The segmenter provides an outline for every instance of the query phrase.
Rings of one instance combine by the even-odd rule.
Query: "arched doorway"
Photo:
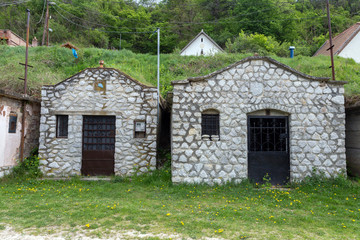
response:
[[[247,124],[248,122],[248,177],[251,181],[260,182],[264,182],[264,178],[268,179],[273,184],[283,184],[289,181],[290,176],[289,131],[288,114],[274,110],[261,110],[248,115]]]

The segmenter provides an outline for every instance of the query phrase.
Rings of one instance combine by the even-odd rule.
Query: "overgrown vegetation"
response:
[[[99,67],[99,60],[104,60],[106,67],[112,67],[124,72],[136,79],[146,84],[156,86],[157,57],[149,54],[137,54],[127,50],[118,51],[93,48],[83,48],[78,51],[79,58],[75,59],[72,54],[71,50],[59,47],[38,47],[29,49],[29,64],[35,67],[28,69],[28,85],[30,94],[39,96],[42,85],[53,84],[57,83],[89,67]],[[253,54],[236,54],[219,54],[211,57],[180,56],[177,54],[162,54],[160,72],[161,93],[165,95],[167,91],[172,90],[171,81],[185,79],[189,77],[200,76],[213,72],[236,62]],[[23,88],[23,82],[17,78],[23,77],[24,71],[24,67],[17,63],[24,61],[25,51],[25,47],[14,47],[0,46],[0,88],[16,91],[21,93]],[[269,56],[301,72],[311,75],[321,77],[331,77],[330,61],[329,57],[321,56],[315,58],[295,55],[294,59],[278,57],[270,54]],[[360,64],[355,63],[352,59],[346,59],[339,57],[335,57],[336,79],[349,82],[345,86],[347,96],[356,93],[360,93]]]
[[[304,41],[286,42],[278,42],[274,37],[256,33],[254,34],[247,34],[242,30],[237,37],[232,40],[228,39],[226,43],[226,51],[229,53],[257,53],[261,55],[267,55],[272,54],[281,57],[287,57],[289,54],[289,47],[293,45],[297,46],[296,47],[296,54],[303,56],[311,56],[318,48],[318,44],[310,46]],[[325,39],[321,39],[319,43],[323,44]]]
[[[18,162],[18,164],[14,167],[9,175],[5,176],[3,180],[8,180],[12,179],[21,180],[30,179],[40,177],[43,175],[39,169],[39,163],[38,150],[39,149],[35,148],[30,153],[29,157],[25,158],[22,162]]]
[[[173,185],[170,180],[171,175],[169,165],[161,170],[139,176],[123,178],[116,177],[110,182],[103,181],[93,182],[82,181],[78,178],[66,181],[55,181],[30,179],[9,179],[1,182],[0,195],[0,216],[2,227],[10,225],[17,230],[33,234],[61,234],[65,237],[73,238],[80,233],[94,237],[109,238],[115,234],[135,230],[137,234],[152,234],[155,239],[208,237],[230,239],[308,239],[358,239],[360,230],[360,211],[359,206],[360,184],[341,177],[326,179],[319,175],[307,179],[301,183],[293,183],[290,188],[257,188],[246,180],[239,184],[229,184],[222,186],[190,185],[183,184]]]

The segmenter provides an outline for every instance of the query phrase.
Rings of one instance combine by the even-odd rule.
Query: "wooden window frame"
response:
[[[68,115],[56,115],[56,137],[59,138],[67,138],[68,136]]]

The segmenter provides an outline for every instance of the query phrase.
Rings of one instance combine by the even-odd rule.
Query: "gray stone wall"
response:
[[[84,115],[103,115],[116,116],[115,157],[115,175],[122,175],[131,174],[135,171],[145,172],[156,167],[156,145],[157,123],[157,93],[156,88],[146,86],[117,70],[108,68],[97,68],[93,69],[87,69],[54,86],[44,86],[42,90],[42,98],[39,153],[41,168],[46,176],[65,176],[81,174],[82,152],[82,127]],[[56,115],[68,115],[68,138],[56,138]],[[134,138],[134,120],[146,120],[146,138]],[[99,90],[94,87],[101,82],[106,90]]]
[[[4,167],[0,167],[0,178],[4,177],[5,176],[10,174],[12,170],[12,168],[15,166],[2,166]]]
[[[268,109],[279,111],[289,116],[290,140],[290,181],[299,180],[311,174],[314,168],[322,171],[328,176],[336,174],[346,169],[345,152],[345,132],[344,93],[343,82],[332,82],[325,78],[316,78],[298,72],[272,59],[263,57],[250,57],[221,70],[203,77],[193,78],[174,82],[172,114],[172,178],[173,182],[220,184],[229,181],[240,181],[248,176],[247,116],[258,111]],[[202,139],[201,132],[201,113],[209,109],[219,110],[220,120],[220,141],[211,141]]]

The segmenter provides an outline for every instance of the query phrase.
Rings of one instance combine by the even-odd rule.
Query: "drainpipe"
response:
[[[28,60],[28,56],[29,38],[30,18],[30,11],[31,10],[27,9],[27,27],[26,46],[25,65],[24,87],[24,96],[28,95],[27,94],[27,80]],[[24,158],[24,153],[25,133],[26,107],[25,101],[23,98],[22,103],[22,111],[23,109],[22,120],[21,138],[20,149],[20,161],[22,162]]]

